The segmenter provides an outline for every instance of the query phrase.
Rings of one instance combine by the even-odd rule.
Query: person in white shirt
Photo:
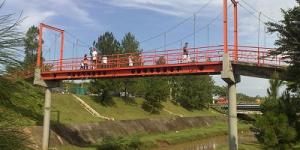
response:
[[[97,60],[97,56],[98,54],[95,48],[94,47],[92,54],[92,58],[93,64],[95,67],[96,69]]]
[[[133,62],[131,54],[128,58],[129,64],[129,66],[133,66]]]

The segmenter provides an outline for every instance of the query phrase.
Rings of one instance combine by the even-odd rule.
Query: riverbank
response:
[[[222,137],[222,142],[219,141],[218,143],[224,143],[226,148],[227,140],[227,123],[223,121],[219,121],[207,127],[203,127],[186,129],[177,131],[171,131],[160,133],[156,133],[152,134],[147,133],[135,134],[127,136],[122,136],[111,138],[105,142],[99,142],[90,147],[84,147],[62,146],[57,149],[67,150],[71,149],[86,150],[96,150],[98,146],[100,148],[98,149],[107,150],[112,147],[128,147],[134,143],[141,149],[165,150],[172,149],[178,145],[190,145],[191,142],[195,141],[196,143],[200,141],[212,141],[217,138]],[[246,133],[249,133],[249,129],[250,125],[241,123],[238,128],[241,136]],[[253,136],[249,138],[255,138]]]

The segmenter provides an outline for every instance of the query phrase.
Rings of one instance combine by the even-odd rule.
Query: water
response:
[[[216,150],[221,148],[222,149],[226,149],[228,146],[228,136],[226,135],[219,135],[221,136],[209,137],[211,138],[202,139],[190,142],[186,142],[174,145],[167,145],[162,143],[161,147],[159,148],[155,148],[155,150]],[[254,136],[251,132],[246,132],[242,133],[239,133],[239,143],[244,142],[255,142],[256,140]]]

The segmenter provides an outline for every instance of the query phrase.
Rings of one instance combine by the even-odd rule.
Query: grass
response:
[[[41,124],[43,117],[43,113],[42,109],[43,105],[43,97],[44,95],[41,89],[41,88],[34,86],[31,84],[27,82],[23,81],[17,81],[13,83],[11,83],[13,87],[12,91],[15,91],[10,93],[9,92],[9,96],[8,100],[4,99],[1,99],[0,106],[0,113],[6,114],[6,116],[13,118],[15,124],[18,125],[24,126],[37,125],[41,125]],[[3,103],[4,101],[8,101],[8,103]]]
[[[138,98],[136,100],[136,104],[129,104],[125,103],[122,99],[118,97],[114,97],[115,106],[105,106],[96,101],[95,97],[92,97],[84,95],[78,95],[83,100],[101,115],[118,120],[132,120],[136,119],[157,118],[164,118],[173,117],[176,115],[163,111],[159,114],[151,114],[143,110],[141,106],[144,99]],[[91,123],[95,122],[104,121],[104,119],[95,117],[90,114],[80,105],[72,95],[52,94],[52,121],[60,121],[60,123]],[[172,113],[183,115],[184,117],[207,116],[216,116],[221,114],[216,112],[208,110],[196,111],[189,111],[178,105],[176,105],[168,101],[163,103],[164,107],[169,111],[174,112]]]
[[[151,114],[143,110],[141,106],[143,102],[143,99],[139,98],[136,99],[136,104],[126,104],[121,98],[115,97],[114,96],[114,100],[116,104],[115,106],[104,106],[97,102],[96,102],[95,98],[88,96],[78,96],[81,98],[98,112],[102,115],[109,117],[115,118],[117,120],[132,120],[136,119],[155,118],[161,118],[172,117],[176,116],[165,111],[163,111],[159,114]],[[163,103],[164,106],[167,110],[172,112],[176,114],[181,114],[185,117],[202,116],[207,116],[218,115],[218,113],[206,110],[202,111],[189,111],[185,109],[178,105],[176,105],[168,101]]]
[[[147,149],[158,148],[159,144],[159,142],[164,142],[173,145],[179,144],[187,142],[187,146],[189,142],[204,139],[216,137],[224,135],[228,134],[227,133],[227,124],[224,122],[220,122],[220,121],[208,127],[194,128],[187,129],[179,131],[171,131],[163,133],[149,134],[138,134],[125,137],[123,138],[129,139],[127,140],[139,138],[142,143],[144,148]],[[253,150],[260,149],[260,148],[259,144],[255,143],[251,143],[241,142],[239,146],[240,146],[240,149],[247,150]],[[62,147],[58,147],[58,149],[63,150],[96,150],[96,148],[94,147],[86,147],[86,148],[71,146],[60,146]],[[239,130],[248,130],[250,126],[251,125],[245,124],[239,124]],[[224,146],[222,150],[228,150],[227,146]]]
[[[52,111],[51,120],[55,122],[59,121],[61,123],[77,123],[96,122],[103,121],[103,119],[95,117],[90,114],[78,103],[74,97],[70,95],[54,94],[52,96]]]
[[[80,147],[69,145],[64,145],[62,146],[61,146],[53,148],[53,150],[55,149],[56,150],[95,150],[98,148],[92,147]],[[49,150],[51,150],[50,147]]]
[[[179,131],[172,131],[164,133],[146,135],[141,137],[141,141],[148,143],[148,142],[153,143],[157,141],[164,141],[170,144],[174,144],[191,141],[197,140],[199,139],[213,137],[213,136],[226,135],[228,130],[228,128],[227,123],[223,122],[218,122],[208,127],[194,128],[187,129]],[[239,126],[239,130],[244,130],[249,129],[249,125],[244,124],[240,124]]]
[[[196,128],[192,128],[178,131],[170,131],[162,133],[148,134],[147,133],[131,135],[130,136],[122,137],[130,141],[132,139],[138,139],[141,141],[142,145],[145,149],[158,148],[161,143],[168,143],[166,144],[171,145],[182,144],[187,143],[187,145],[192,141],[197,141],[203,139],[211,138],[215,137],[224,136],[227,134],[228,128],[227,123],[219,121],[207,127]],[[246,124],[240,124],[239,126],[239,130],[249,130],[250,125]],[[118,141],[120,139],[116,138],[114,140]],[[118,142],[112,142],[115,143],[120,143]]]

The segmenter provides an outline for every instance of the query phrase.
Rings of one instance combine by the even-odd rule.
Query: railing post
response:
[[[197,49],[196,52],[196,57],[195,55],[196,59],[195,59],[197,63],[198,61],[199,49]]]
[[[167,59],[166,64],[169,64],[169,59],[168,54],[168,50],[166,50],[167,54]]]
[[[119,67],[119,54],[117,54],[117,60],[116,63],[118,69]]]
[[[262,61],[263,59],[263,64],[265,64],[265,52],[263,52],[263,58]]]

